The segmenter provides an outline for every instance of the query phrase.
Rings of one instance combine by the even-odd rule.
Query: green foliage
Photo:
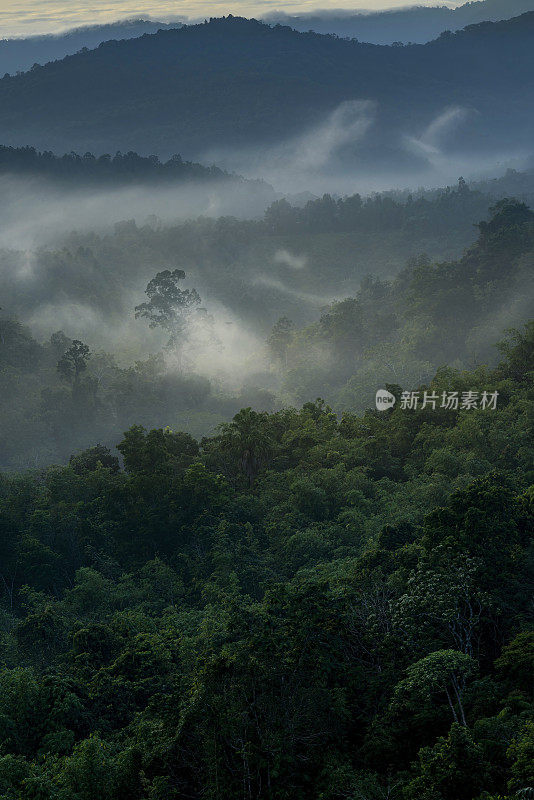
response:
[[[511,768],[511,779],[509,783],[510,790],[526,794],[534,785],[534,720],[530,719],[525,724],[523,729],[517,738],[510,747],[508,754],[513,761]]]
[[[433,693],[438,692],[446,694],[455,722],[459,722],[455,706],[458,703],[462,725],[466,725],[465,716],[461,699],[466,680],[473,675],[477,667],[476,663],[469,655],[455,651],[442,650],[431,654],[410,666],[407,671],[407,677],[396,687],[394,701],[398,702],[401,696],[409,698],[410,702],[424,701],[431,697]]]
[[[506,253],[513,252],[517,278],[532,247],[532,213],[520,203],[500,203],[476,244],[457,265],[418,259],[394,283],[366,280],[358,296],[326,309],[317,323],[299,331],[277,326],[278,370],[301,385],[316,385],[318,371],[309,354],[324,357],[319,373],[345,397],[370,380],[365,370],[375,362],[408,365],[416,387],[418,370],[430,371],[422,392],[493,391],[500,397],[496,409],[402,408],[400,375],[385,383],[397,402],[388,412],[346,410],[341,419],[324,399],[268,412],[246,406],[199,441],[187,432],[147,425],[144,413],[133,426],[140,395],[164,417],[182,391],[200,405],[210,389],[195,377],[167,375],[161,354],[123,370],[106,354],[92,355],[59,331],[46,346],[32,346],[23,328],[7,325],[2,360],[3,380],[20,381],[19,396],[43,379],[42,415],[15,432],[30,443],[43,419],[57,452],[75,453],[67,465],[0,475],[0,797],[4,800],[174,800],[180,798],[267,800],[481,800],[527,796],[533,785],[533,653],[532,608],[534,508],[533,437],[533,325],[510,331],[501,347],[503,362],[492,368],[441,367],[434,375],[426,356],[441,317],[448,335],[441,345],[444,360],[487,314],[496,312],[508,277],[499,271]],[[173,328],[181,310],[180,274],[160,273],[145,310]],[[94,436],[104,444],[72,446],[82,440],[81,416],[100,434],[99,419],[128,420],[115,457],[109,437]],[[361,204],[329,199],[301,213],[363,213]],[[64,350],[72,387],[61,386],[54,366]],[[286,224],[292,211],[281,203],[269,224]],[[1,432],[7,448],[13,447],[13,431]],[[389,345],[379,332],[392,325]],[[293,356],[304,359],[290,371]]]
[[[99,468],[99,467],[109,469],[113,472],[117,472],[119,468],[119,462],[117,457],[113,455],[107,447],[101,445],[97,445],[71,457],[69,461],[69,465],[76,474],[82,474],[86,471],[93,471]]]
[[[179,471],[189,465],[199,453],[198,443],[188,434],[181,432],[174,432],[169,429],[161,430],[153,430],[147,433],[142,426],[134,426],[125,433],[124,438],[118,447],[124,459],[125,469],[129,472],[151,474],[155,472]]]
[[[409,800],[466,800],[476,797],[484,787],[487,774],[487,766],[484,761],[482,750],[473,740],[468,730],[454,722],[447,737],[441,737],[434,746],[424,748],[419,752],[417,770],[419,774],[407,786],[404,792],[404,797]]]
[[[38,276],[21,300],[14,284],[0,278],[3,307],[13,313],[36,317],[43,295],[59,306],[66,295],[102,319],[101,341],[132,317],[130,288],[148,283],[153,296],[139,306],[154,329],[150,346],[163,351],[141,359],[136,346],[127,341],[116,355],[92,349],[90,360],[61,330],[40,345],[15,319],[0,320],[0,464],[5,468],[39,468],[54,462],[61,463],[98,442],[111,449],[134,420],[147,429],[168,426],[202,436],[246,406],[269,412],[284,404],[304,404],[311,397],[324,397],[336,412],[361,413],[373,403],[377,387],[395,385],[398,392],[431,382],[439,366],[448,362],[454,367],[440,370],[434,382],[437,390],[475,388],[465,369],[474,363],[495,364],[496,326],[523,325],[527,306],[534,296],[532,214],[521,202],[507,200],[481,228],[479,239],[458,262],[452,260],[471,243],[473,224],[485,214],[493,197],[461,186],[413,197],[321,198],[298,208],[285,204],[283,225],[267,214],[263,220],[202,219],[173,225],[122,223],[110,235],[72,234],[61,249],[0,253],[1,275],[8,276],[29,268]],[[245,386],[222,392],[217,379],[207,378],[240,358],[228,344],[221,360],[220,326],[244,335],[236,320],[266,343],[242,369],[249,377]],[[205,309],[198,308],[195,290],[182,288],[181,270],[165,270],[153,279],[153,263],[183,263],[233,317],[216,325]],[[502,353],[515,352],[506,369],[493,377],[503,395],[528,366],[533,331],[523,338],[520,350],[512,330]],[[306,298],[337,296],[341,287],[354,295],[315,312]],[[306,269],[289,271],[276,255],[285,250],[305,259]],[[474,372],[479,390],[492,389],[482,367]],[[525,441],[518,441],[527,470],[534,454]],[[271,282],[258,281],[257,264],[269,264]],[[441,472],[459,459],[457,446],[453,461],[444,449]],[[500,432],[503,455],[508,452],[504,421]],[[412,256],[424,246],[431,256]],[[132,320],[132,332],[143,334]],[[170,351],[163,344],[174,337]],[[379,277],[364,277],[372,269]]]
[[[531,434],[532,375],[529,327],[506,344],[505,360],[494,370],[465,374],[443,369],[435,378],[436,390],[454,381],[499,387],[503,399],[495,411],[372,411],[339,419],[323,400],[268,414],[246,408],[200,444],[188,434],[134,425],[119,444],[124,466],[101,444],[74,456],[69,465],[27,475],[0,475],[0,570],[3,593],[0,621],[0,796],[8,800],[163,800],[194,797],[270,800],[491,800],[525,796],[532,784],[533,717],[531,616],[533,496],[527,468]]]
[[[149,300],[135,307],[135,318],[146,318],[151,328],[161,327],[170,336],[167,347],[182,349],[183,345],[183,338],[186,334],[186,322],[194,306],[200,304],[201,300],[195,289],[180,289],[178,285],[181,280],[185,279],[185,271],[176,269],[159,272],[148,284],[146,290]]]

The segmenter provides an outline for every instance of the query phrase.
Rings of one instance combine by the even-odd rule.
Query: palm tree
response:
[[[240,467],[247,477],[251,486],[260,470],[268,459],[274,448],[274,442],[265,425],[267,414],[255,412],[250,407],[241,410],[234,417],[231,423],[221,425],[221,442],[224,448],[228,448],[234,454]]]

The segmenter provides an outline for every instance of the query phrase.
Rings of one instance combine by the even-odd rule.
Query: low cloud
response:
[[[75,189],[67,186],[59,187],[37,178],[24,178],[9,176],[0,176],[0,212],[2,216],[2,228],[0,232],[0,247],[27,250],[50,242],[74,229],[81,231],[109,228],[119,221],[133,219],[139,224],[145,224],[150,217],[156,217],[165,223],[202,216],[215,218],[226,215],[248,218],[262,216],[265,209],[275,198],[274,192],[265,184],[252,184],[244,182],[210,181],[162,186],[134,186],[114,189],[96,188]]]
[[[193,22],[214,16],[230,14],[260,18],[280,9],[280,3],[276,0],[235,0],[229,4],[224,0],[186,0],[180,3],[180,14],[176,15],[177,5],[173,0],[160,0],[156,2],[141,0],[133,4],[128,0],[93,0],[90,6],[80,0],[58,0],[45,4],[40,0],[12,0],[0,8],[0,25],[3,36],[26,36],[47,33],[57,33],[77,27],[108,23],[130,18],[149,18],[164,22],[184,21]],[[436,0],[355,0],[340,0],[336,4],[337,9],[351,11],[374,11],[418,5],[436,5]],[[284,10],[292,13],[321,12],[324,8],[324,3],[307,0],[285,0]],[[454,7],[465,0],[451,0],[442,4]]]
[[[280,249],[275,253],[274,258],[275,263],[284,266],[288,267],[293,270],[302,270],[307,266],[308,260],[307,256],[303,255],[296,255],[291,253],[285,249]]]
[[[419,137],[408,134],[405,138],[405,145],[407,149],[416,155],[422,157],[432,165],[440,165],[444,156],[444,151],[450,143],[455,131],[476,112],[459,106],[454,106],[446,109],[434,118]]]
[[[320,122],[295,136],[275,145],[250,148],[211,150],[200,157],[202,161],[208,163],[215,162],[224,167],[249,177],[262,177],[282,192],[291,193],[302,191],[320,192],[336,190],[346,176],[346,163],[354,160],[375,120],[376,103],[365,100],[349,100],[340,104]]]

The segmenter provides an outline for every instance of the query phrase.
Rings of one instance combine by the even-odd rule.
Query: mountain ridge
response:
[[[324,34],[328,33],[376,44],[391,44],[396,41],[426,43],[447,29],[458,30],[470,24],[513,17],[534,9],[534,0],[479,0],[467,3],[452,9],[445,6],[419,6],[370,12],[360,12],[319,10],[300,15],[271,12],[261,18],[267,23],[288,25],[301,32],[313,31]],[[0,39],[0,76],[29,70],[36,63],[41,65],[74,54],[83,48],[94,49],[104,41],[135,38],[162,30],[179,28],[184,24],[195,24],[201,20],[182,18],[165,22],[151,19],[131,18],[109,23],[81,26],[57,33]]]
[[[46,34],[20,38],[14,37],[0,40],[0,76],[6,73],[14,74],[20,71],[28,71],[36,63],[41,65],[74,54],[84,48],[95,49],[101,42],[116,39],[136,38],[146,33],[154,33],[161,29],[180,27],[181,22],[170,23],[141,19],[127,19],[114,23],[78,27],[58,34]]]
[[[471,134],[479,146],[497,144],[504,125],[509,132],[511,118],[521,122],[509,144],[529,142],[534,117],[524,98],[534,87],[534,11],[509,21],[474,25],[456,33],[445,33],[429,44],[395,47],[355,42],[234,17],[213,19],[203,24],[162,31],[135,39],[102,43],[96,50],[75,54],[20,75],[0,79],[0,102],[3,108],[0,138],[7,145],[29,144],[42,149],[109,152],[134,150],[166,157],[180,151],[187,160],[198,160],[208,148],[230,143],[237,147],[280,140],[318,122],[345,101],[364,100],[378,104],[381,121],[398,137],[411,128],[430,124],[433,116],[454,104],[472,109]]]
[[[534,10],[534,0],[478,0],[478,2],[468,2],[454,8],[443,6],[415,6],[396,9],[387,9],[376,12],[362,12],[320,10],[298,15],[273,12],[265,15],[264,20],[272,24],[277,22],[288,25],[300,31],[311,29],[320,33],[333,33],[343,37],[356,38],[361,41],[379,44],[392,44],[399,41],[403,43],[425,43],[437,37],[445,30],[457,31],[469,25],[487,21],[497,21],[514,17]]]

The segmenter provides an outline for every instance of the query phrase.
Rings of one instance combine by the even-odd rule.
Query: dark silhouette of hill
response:
[[[109,152],[135,150],[143,154],[156,153],[165,158],[178,151],[188,159],[197,158],[211,148],[256,146],[284,140],[321,121],[344,101],[364,100],[376,102],[377,112],[365,158],[368,162],[395,151],[407,134],[423,137],[421,148],[434,148],[440,126],[439,115],[452,106],[464,109],[466,120],[454,144],[478,152],[499,148],[530,147],[534,124],[534,107],[530,100],[534,87],[534,12],[508,21],[472,26],[455,34],[447,33],[425,46],[389,47],[358,43],[312,33],[299,33],[282,26],[271,27],[256,21],[230,17],[128,40],[107,42],[96,48],[0,81],[0,139],[7,145],[27,144],[56,151]]]
[[[42,64],[63,58],[84,48],[93,49],[103,42],[114,39],[119,40],[135,38],[147,33],[154,33],[161,29],[180,27],[180,22],[169,24],[161,22],[139,19],[130,19],[108,24],[81,27],[56,35],[44,35],[0,40],[0,75],[29,70],[35,63]]]
[[[480,0],[468,3],[453,9],[439,5],[437,0],[435,7],[413,7],[375,13],[319,10],[308,14],[288,14],[277,12],[265,15],[264,20],[269,24],[281,23],[303,32],[311,30],[318,33],[333,34],[375,44],[391,44],[398,41],[402,42],[425,43],[435,38],[447,29],[455,31],[480,22],[507,19],[534,10],[534,0]],[[107,24],[79,27],[59,34],[7,39],[0,41],[0,76],[29,70],[35,63],[42,64],[74,54],[84,48],[93,49],[105,41],[130,39],[157,32],[161,29],[178,28],[182,26],[182,21],[164,22],[140,19],[127,19]]]
[[[443,6],[427,7],[417,6],[374,13],[320,10],[306,14],[287,14],[280,12],[273,12],[264,18],[267,22],[289,25],[298,31],[313,31],[326,34],[331,33],[344,37],[356,38],[360,41],[379,44],[390,44],[397,42],[425,43],[437,37],[445,30],[457,31],[469,25],[487,21],[497,21],[510,18],[534,10],[534,0],[480,0],[476,2],[469,2],[453,9]]]

